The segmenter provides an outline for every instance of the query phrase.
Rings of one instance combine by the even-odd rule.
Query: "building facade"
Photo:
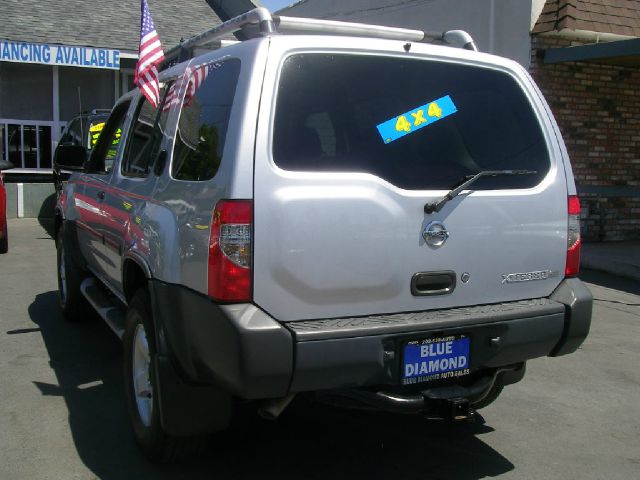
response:
[[[80,112],[98,109],[110,109],[119,96],[134,87],[133,80],[139,41],[141,0],[89,2],[77,0],[60,0],[53,2],[30,0],[3,0],[0,18],[0,157],[11,161],[17,169],[8,172],[8,216],[21,215],[21,204],[38,208],[41,196],[50,194],[41,188],[28,188],[38,177],[50,182],[46,175],[51,170],[53,153],[61,132],[68,121]],[[147,0],[165,51],[180,41],[219,24],[220,20],[205,0],[185,0],[178,2],[163,0]],[[19,188],[10,184],[16,182],[25,184]]]

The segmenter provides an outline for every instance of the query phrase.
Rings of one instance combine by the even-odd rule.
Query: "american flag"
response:
[[[139,58],[136,67],[134,81],[151,105],[155,108],[159,102],[159,90],[158,71],[157,67],[165,58],[160,41],[151,16],[146,0],[142,0],[141,5],[141,27],[139,51]]]
[[[184,105],[187,106],[191,105],[194,96],[196,92],[202,85],[210,73],[221,66],[220,60],[213,63],[194,67],[188,66],[182,77],[176,80],[170,87],[162,110],[166,111],[178,105],[180,99],[180,95],[184,85],[186,85],[186,90],[184,94]]]

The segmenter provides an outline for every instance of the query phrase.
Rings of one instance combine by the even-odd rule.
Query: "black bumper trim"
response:
[[[296,341],[301,342],[314,340],[329,339],[409,332],[425,328],[430,329],[449,328],[467,324],[489,323],[529,317],[541,316],[560,313],[564,313],[565,308],[562,303],[546,298],[532,299],[492,304],[415,312],[329,319],[297,321],[283,323],[294,333]]]
[[[164,349],[161,353],[170,356],[179,366],[178,370],[186,380],[192,382],[219,385],[235,395],[245,398],[273,398],[287,395],[293,367],[293,344],[290,332],[263,312],[250,304],[221,307],[205,296],[187,288],[152,280],[154,315],[160,347]],[[229,309],[238,308],[237,314],[229,315]]]
[[[550,298],[555,301],[562,303],[566,306],[565,327],[561,339],[549,355],[554,357],[568,354],[577,350],[589,333],[592,314],[593,296],[589,289],[577,278],[571,278],[563,281],[553,293]]]
[[[171,359],[178,375],[188,383],[218,386],[239,397],[249,399],[281,397],[293,392],[356,388],[370,386],[399,385],[403,342],[444,334],[468,334],[472,337],[470,370],[474,373],[501,367],[548,355],[562,355],[576,350],[588,333],[591,315],[592,295],[578,279],[563,280],[551,297],[489,305],[404,314],[281,323],[253,304],[219,306],[206,296],[185,287],[152,280],[150,284],[160,353]]]
[[[564,325],[564,311],[555,314],[460,326],[436,330],[430,329],[418,329],[408,332],[296,342],[296,355],[291,392],[355,388],[376,385],[400,385],[402,364],[402,347],[407,341],[425,339],[433,336],[465,334],[471,338],[469,367],[472,373],[518,363],[548,355],[562,336]],[[491,341],[499,338],[498,342]]]

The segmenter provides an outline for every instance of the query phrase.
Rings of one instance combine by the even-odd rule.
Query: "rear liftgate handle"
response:
[[[419,272],[414,274],[411,281],[411,291],[414,296],[429,296],[444,295],[452,293],[456,285],[456,274],[452,271],[439,271],[435,272]]]

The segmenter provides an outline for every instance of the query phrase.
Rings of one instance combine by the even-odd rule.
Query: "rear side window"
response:
[[[186,89],[175,139],[172,167],[172,177],[181,180],[203,181],[212,178],[218,171],[222,158],[229,120],[240,69],[240,61],[236,58],[219,63],[212,63],[192,68]]]
[[[273,156],[275,164],[286,171],[365,172],[378,176],[403,189],[450,189],[469,176],[485,170],[523,169],[537,171],[532,175],[484,177],[474,184],[474,189],[528,188],[535,186],[545,177],[550,167],[550,159],[539,123],[522,89],[509,74],[487,68],[431,61],[384,57],[331,54],[299,54],[287,58],[283,64],[278,92],[273,139]]]

